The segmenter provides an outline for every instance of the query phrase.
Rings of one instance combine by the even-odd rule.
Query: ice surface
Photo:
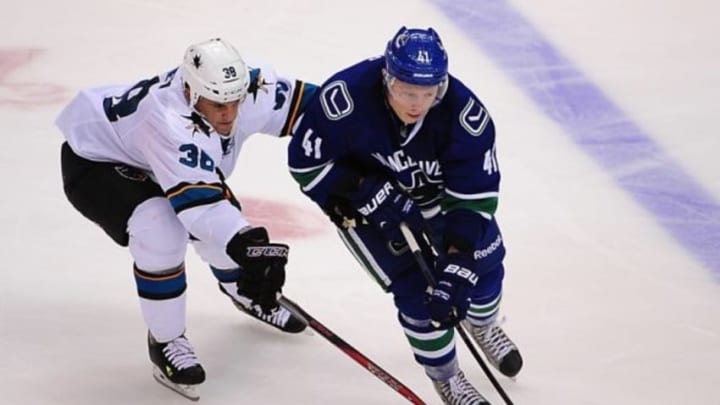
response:
[[[190,402],[154,383],[146,351],[145,334],[132,278],[130,257],[72,209],[62,194],[59,167],[60,134],[51,123],[61,107],[79,88],[111,82],[130,82],[177,65],[187,44],[213,36],[227,37],[247,56],[270,63],[282,71],[318,83],[335,70],[382,51],[386,40],[403,24],[437,28],[450,54],[451,70],[476,91],[496,120],[503,181],[498,215],[508,247],[505,300],[506,329],[524,352],[526,367],[515,382],[499,379],[517,405],[720,404],[720,305],[716,263],[702,263],[672,230],[718,222],[718,218],[698,217],[707,207],[686,211],[688,201],[678,201],[679,210],[659,216],[617,179],[626,179],[651,202],[673,193],[668,187],[683,186],[682,178],[639,178],[633,175],[655,167],[676,167],[703,188],[708,201],[720,201],[720,140],[715,127],[720,87],[720,33],[714,20],[720,11],[716,2],[697,0],[674,2],[530,0],[478,2],[468,16],[489,12],[491,7],[513,7],[567,62],[556,70],[509,71],[496,55],[479,45],[432,2],[367,0],[361,3],[279,0],[274,2],[131,0],[111,2],[26,0],[4,4],[0,19],[0,115],[5,145],[0,151],[5,187],[0,203],[1,246],[0,275],[0,404],[185,404]],[[244,157],[230,182],[253,220],[267,222],[274,235],[292,244],[286,294],[432,404],[438,403],[433,387],[413,360],[389,300],[358,267],[316,209],[298,190],[285,170],[285,141],[256,135],[246,146]],[[212,274],[191,251],[188,255],[188,334],[209,375],[201,391],[201,404],[401,404],[407,402],[319,336],[284,336],[243,316],[217,290]],[[517,77],[534,77],[569,86],[579,75],[616,107],[620,113],[600,118],[579,113],[569,118],[637,128],[667,160],[614,158],[634,164],[611,167],[600,164],[553,113],[573,114],[566,106],[539,105]],[[466,374],[494,404],[502,403],[463,347],[460,362]],[[500,45],[513,45],[501,30],[493,40]],[[697,242],[713,245],[701,232]]]

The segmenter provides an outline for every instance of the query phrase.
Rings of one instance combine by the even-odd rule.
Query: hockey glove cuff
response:
[[[470,302],[470,293],[477,283],[479,277],[471,270],[473,259],[467,255],[455,253],[438,260],[436,267],[436,273],[438,277],[437,283],[428,300],[428,308],[433,325],[439,329],[445,329],[453,327],[465,318]]]

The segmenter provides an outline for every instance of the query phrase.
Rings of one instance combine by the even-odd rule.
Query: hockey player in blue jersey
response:
[[[290,171],[304,193],[317,203],[337,226],[341,237],[350,251],[385,290],[393,295],[399,321],[408,339],[417,361],[424,367],[445,404],[483,404],[488,403],[464,377],[457,362],[453,327],[460,321],[465,324],[491,364],[507,376],[514,377],[522,368],[522,359],[516,346],[497,322],[504,272],[505,246],[494,214],[497,206],[500,174],[496,157],[494,124],[483,104],[462,82],[448,73],[448,58],[438,34],[432,29],[410,29],[402,27],[388,43],[383,56],[363,61],[339,72],[326,81],[309,105],[290,142],[288,155]],[[426,256],[433,263],[436,286],[430,295],[426,291],[427,283],[408,248],[399,229],[400,223],[406,223],[420,240],[425,232],[440,249],[436,258],[426,251]]]

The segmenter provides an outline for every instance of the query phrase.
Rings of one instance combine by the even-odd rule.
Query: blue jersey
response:
[[[485,235],[496,211],[500,176],[495,150],[495,131],[493,121],[479,99],[459,80],[450,75],[446,94],[426,115],[413,125],[405,126],[395,115],[387,103],[382,71],[386,61],[382,57],[364,61],[339,72],[326,81],[307,107],[290,143],[288,156],[290,171],[304,193],[326,211],[331,200],[346,193],[348,180],[352,183],[369,174],[386,176],[412,197],[427,219],[443,212],[445,235],[452,235],[451,239],[468,250],[476,248]]]

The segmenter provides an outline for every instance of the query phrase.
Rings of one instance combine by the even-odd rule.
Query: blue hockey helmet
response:
[[[424,29],[409,29],[403,26],[388,43],[385,51],[386,71],[392,77],[407,83],[424,86],[439,85],[447,79],[448,71],[448,57],[438,34],[432,28]]]

